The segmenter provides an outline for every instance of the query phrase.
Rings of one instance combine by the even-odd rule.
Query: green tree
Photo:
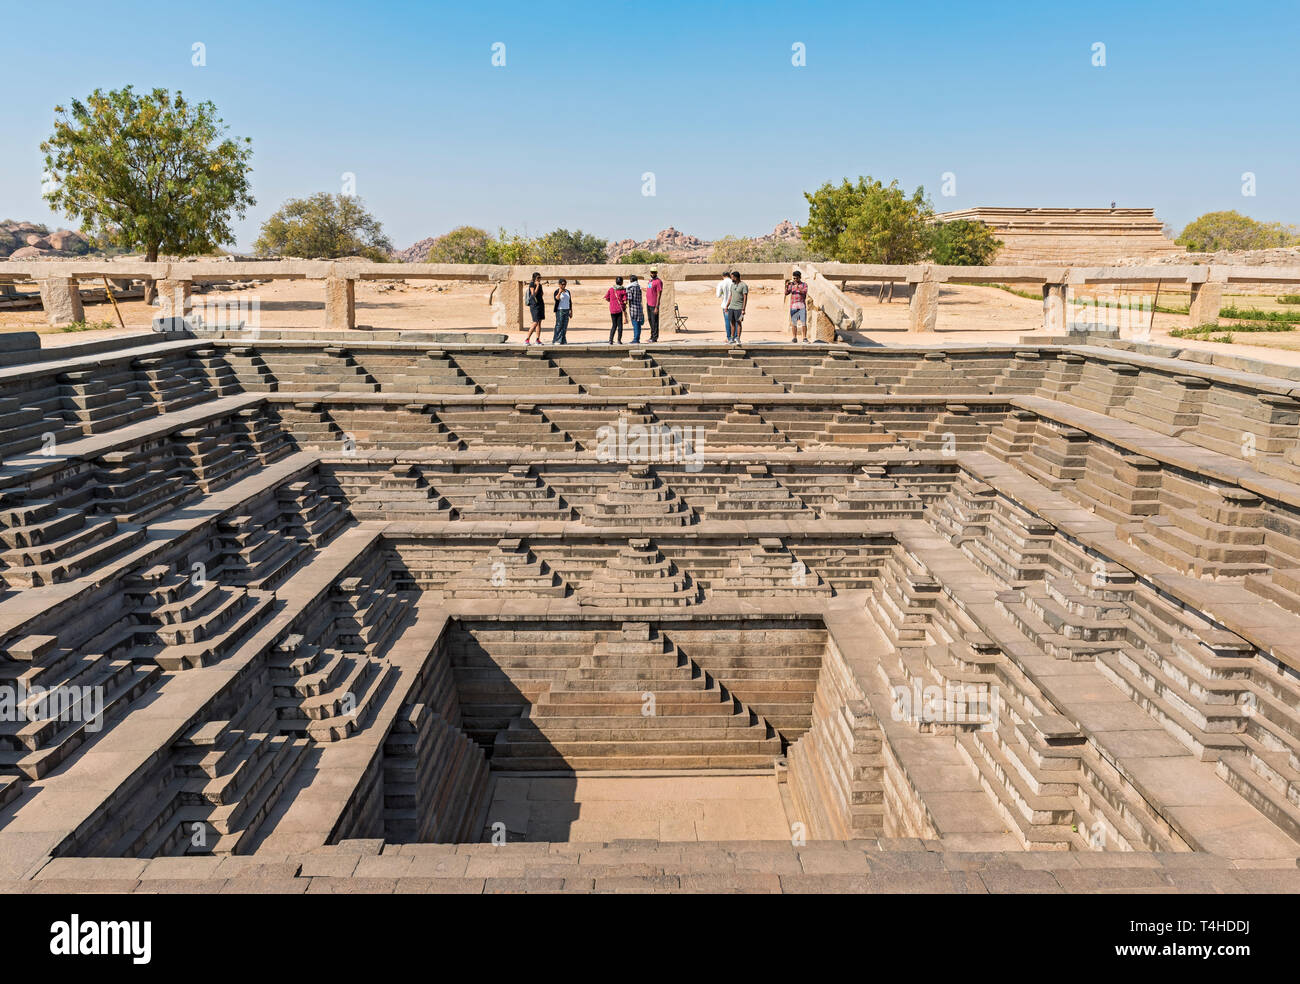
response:
[[[618,263],[644,266],[650,264],[666,264],[672,261],[666,254],[638,248],[631,251],[619,258]]]
[[[896,180],[887,185],[869,177],[860,177],[855,185],[846,179],[838,187],[828,182],[813,193],[804,193],[809,205],[809,221],[799,229],[809,249],[841,262],[896,264],[915,263],[924,256],[929,244],[929,228],[934,209],[920,186],[910,197],[905,194]]]
[[[1194,252],[1213,252],[1221,250],[1248,250],[1293,245],[1300,239],[1294,227],[1286,227],[1277,222],[1263,223],[1234,211],[1218,211],[1204,214],[1187,225],[1175,242]]]
[[[492,235],[485,230],[470,226],[460,226],[435,239],[427,256],[427,263],[487,263],[494,262],[491,258]]]
[[[576,230],[572,232],[561,228],[553,231],[535,241],[538,262],[548,264],[586,264],[606,262],[606,240]]]
[[[762,244],[758,246],[754,258],[755,262],[768,263],[813,262],[825,258],[820,254],[816,253],[801,242],[779,241]]]
[[[55,107],[54,133],[39,146],[45,157],[47,190],[44,197],[56,208],[82,223],[83,230],[98,242],[144,251],[147,261],[156,261],[160,254],[182,256],[209,253],[224,243],[234,243],[231,214],[242,218],[255,201],[248,186],[250,140],[225,136],[227,130],[211,102],[192,103],[161,88],[140,96],[130,86],[107,92],[97,89],[84,101],[74,99],[68,108]]]
[[[711,263],[720,263],[730,265],[757,261],[758,249],[753,240],[745,237],[726,235],[714,241],[710,259]]]
[[[935,263],[944,265],[979,266],[990,265],[1004,243],[996,238],[991,228],[985,223],[978,220],[958,219],[944,222],[936,222],[930,229],[930,259]]]
[[[381,223],[366,211],[360,197],[320,192],[303,199],[289,199],[263,224],[254,248],[259,254],[311,258],[332,258],[359,256],[382,262],[391,260],[392,244],[383,232]]]
[[[490,239],[487,248],[488,263],[511,265],[535,264],[540,262],[536,241],[518,233],[508,233],[503,227],[499,227],[496,239]]]

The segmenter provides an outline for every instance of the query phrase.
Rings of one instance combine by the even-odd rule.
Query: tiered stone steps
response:
[[[521,355],[457,355],[457,364],[485,394],[537,397],[545,396],[576,395],[583,390],[551,358],[538,351]]]
[[[499,540],[492,552],[467,571],[449,577],[443,589],[445,597],[454,599],[565,597],[569,594],[569,585],[543,560],[538,559],[522,540],[515,538]]]
[[[820,364],[811,367],[796,381],[789,385],[791,393],[808,394],[836,394],[844,392],[886,393],[889,388],[869,376],[865,369],[849,353],[833,352],[827,354]]]
[[[528,713],[497,734],[491,760],[495,770],[571,770],[629,768],[753,768],[769,766],[781,752],[781,741],[775,730],[647,624],[625,623],[620,634],[609,634],[533,703]]]
[[[422,703],[403,709],[384,742],[383,819],[385,839],[422,843],[456,843],[474,840],[481,826],[480,817],[487,804],[489,765],[482,749],[457,727]]]
[[[504,475],[499,475],[489,484],[476,488],[472,503],[458,509],[460,518],[469,521],[507,521],[569,520],[574,518],[576,512],[526,464],[510,466]]]
[[[899,446],[896,438],[881,425],[872,419],[862,404],[844,404],[841,412],[834,415],[814,437],[816,443],[826,446],[843,445],[874,450]]]
[[[788,450],[794,450],[785,434],[779,431],[749,404],[736,404],[733,411],[706,433],[705,450],[712,450],[731,447],[755,447]]]
[[[149,857],[163,854],[230,855],[247,848],[304,761],[309,744],[304,738],[245,732],[232,727],[230,722],[218,720],[202,723],[177,743],[175,810],[158,828],[148,842],[128,853]]]
[[[748,465],[737,483],[726,487],[707,514],[710,520],[740,520],[800,518],[799,513],[809,513],[806,505],[789,491],[770,471],[767,465]]]
[[[664,371],[645,350],[633,349],[622,359],[608,366],[597,384],[589,389],[598,395],[623,398],[652,396],[675,395],[683,392],[683,387]]]
[[[888,477],[884,466],[868,465],[861,467],[849,486],[836,491],[828,504],[822,506],[820,511],[823,518],[837,520],[871,520],[920,519],[925,504],[910,491],[901,487]]]
[[[161,648],[151,656],[163,669],[173,671],[208,665],[220,660],[253,631],[270,613],[272,597],[267,593],[176,574],[163,564],[143,572],[129,581],[125,588],[127,596],[135,600],[137,616],[148,625]]]
[[[355,517],[362,520],[414,520],[419,521],[448,520],[455,517],[456,512],[442,495],[426,481],[418,467],[411,464],[398,464],[390,467],[377,484],[371,486],[361,495],[352,501],[351,510]]]
[[[785,392],[785,388],[775,379],[767,374],[749,358],[744,350],[732,349],[720,363],[711,365],[689,389],[693,393],[775,394]]]
[[[0,580],[12,587],[34,587],[64,582],[80,576],[141,542],[145,531],[138,527],[120,528],[116,518],[88,518],[81,508],[62,508],[57,501],[30,498],[14,491],[0,495],[0,542],[5,548],[0,553]]]
[[[585,606],[617,608],[640,607],[679,607],[698,603],[701,590],[689,575],[678,570],[673,562],[665,558],[650,539],[635,538],[630,540],[608,564],[578,590],[578,601]]]
[[[471,395],[481,391],[444,349],[431,349],[416,356],[403,352],[353,351],[353,358],[371,378],[377,381],[384,392],[414,393],[444,395]]]
[[[122,717],[129,706],[155,682],[161,671],[154,663],[132,663],[129,645],[116,651],[100,652],[97,646],[74,648],[60,647],[57,636],[27,636],[9,643],[3,648],[8,658],[0,667],[0,685],[6,688],[13,713],[0,722],[0,776],[40,779],[58,766],[86,742]],[[15,783],[9,791],[15,795],[19,787]]]
[[[216,395],[211,388],[205,367],[190,357],[188,353],[172,354],[135,359],[131,366],[143,376],[146,390],[159,413],[171,413],[207,401]]]
[[[348,349],[340,346],[327,345],[322,349],[287,349],[275,351],[273,355],[265,349],[261,354],[268,363],[277,382],[277,391],[283,393],[324,392],[353,393],[374,393],[380,390],[379,383],[357,363]]]
[[[760,538],[757,547],[744,556],[735,558],[721,577],[712,581],[708,592],[711,597],[758,597],[781,596],[828,597],[833,591],[817,573],[786,550],[779,538]]]
[[[1270,567],[1259,497],[1240,488],[1203,491],[1191,507],[1179,508],[1170,501],[1159,514],[1146,517],[1141,526],[1128,532],[1128,539],[1149,554],[1177,569],[1201,577],[1240,577],[1267,572]]]
[[[376,706],[376,699],[391,678],[392,666],[387,660],[369,658],[364,654],[323,647],[305,641],[300,634],[294,633],[279,644],[271,665],[276,713],[281,731],[311,738],[318,742],[330,742],[347,738],[363,727]]]
[[[695,514],[671,488],[663,483],[648,464],[632,464],[618,477],[617,484],[598,493],[593,502],[581,509],[582,519],[585,525],[607,527],[682,527],[690,525],[695,521]]]
[[[60,374],[59,380],[68,419],[76,421],[85,435],[103,433],[154,415],[157,411],[152,401],[139,391],[134,375],[130,371],[119,368],[115,371],[76,370]]]

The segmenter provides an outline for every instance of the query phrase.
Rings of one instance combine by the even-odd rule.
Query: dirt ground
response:
[[[914,334],[908,331],[908,301],[903,297],[882,301],[873,285],[849,285],[848,291],[863,308],[865,322],[852,341],[862,344],[939,344],[1017,341],[1022,335],[1042,331],[1042,302],[990,286],[950,285],[942,287],[936,333]],[[488,285],[430,281],[396,282],[359,282],[356,293],[356,323],[379,329],[459,330],[492,328]],[[311,330],[324,327],[324,285],[309,281],[274,281],[232,290],[215,290],[194,295],[197,302],[245,306],[243,313],[231,315],[252,323],[254,316],[262,329]],[[1187,315],[1156,313],[1151,333],[1151,341],[1247,355],[1289,365],[1300,365],[1300,333],[1236,333],[1231,344],[1169,338],[1169,330],[1187,327]],[[722,319],[712,283],[679,283],[676,289],[680,313],[687,318],[685,332],[675,333],[668,313],[662,319],[660,341],[679,344],[724,342]],[[111,325],[105,329],[71,332],[47,327],[41,308],[0,311],[0,331],[40,331],[47,347],[122,334],[110,303],[86,304],[85,322]],[[747,342],[790,341],[781,287],[760,282],[752,284],[744,337]],[[571,284],[576,309],[567,335],[570,343],[594,343],[608,341],[609,317],[603,295],[609,284],[603,280]],[[118,302],[128,331],[147,329],[156,310],[137,300]],[[1270,307],[1271,298],[1249,298],[1242,306]],[[543,339],[549,342],[553,321],[550,311],[543,325]],[[1168,296],[1161,305],[1185,303],[1185,297]],[[631,328],[624,328],[624,343],[631,342]],[[514,331],[511,339],[523,341],[524,332]],[[641,338],[648,342],[648,327]]]

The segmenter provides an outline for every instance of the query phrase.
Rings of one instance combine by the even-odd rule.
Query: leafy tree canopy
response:
[[[190,103],[178,92],[157,89],[140,96],[129,86],[120,90],[92,92],[84,101],[74,99],[67,108],[57,106],[53,134],[40,145],[46,168],[46,201],[80,223],[84,231],[98,242],[143,251],[150,262],[162,255],[185,256],[212,252],[220,244],[234,243],[231,214],[242,218],[255,201],[248,188],[250,141],[226,136],[226,127],[211,102]]]
[[[1004,242],[997,239],[992,230],[986,223],[978,220],[957,219],[944,222],[937,222],[931,227],[929,257],[934,263],[943,265],[976,266],[990,265]]]
[[[606,240],[584,233],[580,229],[570,232],[562,227],[534,240],[536,258],[532,261],[547,264],[581,264],[606,262]]]
[[[435,239],[428,252],[427,263],[485,263],[494,262],[489,257],[489,244],[493,241],[490,233],[480,228],[469,226],[460,226]]]
[[[809,205],[809,221],[800,228],[801,235],[810,250],[841,262],[904,264],[918,262],[927,253],[933,209],[921,186],[910,196],[905,194],[896,180],[887,185],[869,177],[859,177],[855,185],[846,179],[838,186],[827,183],[813,193],[804,193]]]
[[[366,211],[360,197],[320,192],[303,199],[288,199],[263,225],[255,247],[259,254],[311,258],[333,258],[360,256],[382,262],[391,259],[392,244],[383,232],[381,223]]]
[[[666,254],[637,248],[630,251],[619,259],[618,263],[634,265],[665,264],[671,262]]]
[[[1204,214],[1187,225],[1175,242],[1194,252],[1213,252],[1223,250],[1248,250],[1293,245],[1300,241],[1295,227],[1288,227],[1276,222],[1270,223],[1261,222],[1234,211],[1219,211]]]

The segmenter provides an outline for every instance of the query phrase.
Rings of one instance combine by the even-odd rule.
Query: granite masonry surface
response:
[[[1067,335],[1010,345],[874,348],[828,345],[524,347],[305,332],[249,338],[146,334],[47,352],[16,336],[0,347],[0,891],[453,891],[1292,892],[1300,887],[1300,386],[1295,370]]]

